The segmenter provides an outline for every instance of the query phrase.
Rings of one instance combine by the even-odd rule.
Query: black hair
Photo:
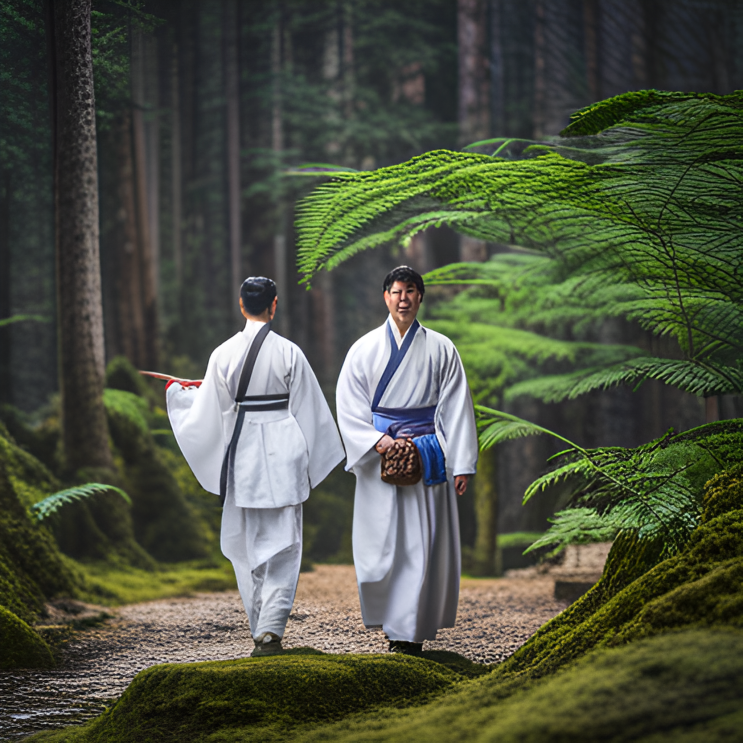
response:
[[[383,283],[383,291],[388,291],[393,284],[397,281],[405,283],[414,283],[422,297],[425,292],[424,282],[421,276],[415,270],[408,266],[398,266],[387,274]]]
[[[277,294],[276,284],[270,278],[260,277],[248,277],[242,284],[240,290],[240,295],[245,311],[249,314],[255,316],[261,315],[265,310],[269,308]]]

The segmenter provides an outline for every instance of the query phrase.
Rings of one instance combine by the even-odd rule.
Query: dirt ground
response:
[[[62,666],[52,671],[0,672],[0,740],[11,740],[38,730],[54,728],[82,721],[96,714],[118,697],[138,672],[154,664],[231,659],[248,655],[253,647],[245,614],[237,592],[224,592],[131,605],[111,611],[116,615],[96,627],[79,633],[65,647]],[[457,626],[441,631],[437,640],[426,644],[426,648],[452,650],[480,663],[495,663],[509,656],[546,622],[567,606],[553,599],[554,578],[540,577],[462,580]],[[331,653],[386,653],[386,643],[380,630],[366,630],[362,624],[353,566],[321,566],[301,575],[295,604],[284,639],[285,647],[310,646]]]

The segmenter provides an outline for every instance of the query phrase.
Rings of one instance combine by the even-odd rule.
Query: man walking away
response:
[[[220,495],[224,507],[221,532],[221,551],[232,562],[255,644],[252,656],[282,652],[281,642],[295,596],[302,551],[302,503],[308,498],[310,489],[316,487],[345,456],[333,418],[313,372],[299,347],[270,330],[278,301],[275,283],[266,277],[250,277],[241,286],[239,303],[246,320],[245,328],[213,351],[203,382],[172,381],[167,386],[167,410],[177,442],[195,475],[205,490]]]

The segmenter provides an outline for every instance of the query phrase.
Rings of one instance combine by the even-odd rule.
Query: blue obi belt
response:
[[[426,486],[441,484],[447,481],[444,455],[435,432],[435,416],[436,406],[421,408],[389,408],[377,407],[373,412],[373,425],[377,431],[389,435],[393,438],[411,438],[417,447],[421,457],[423,468],[423,481]]]

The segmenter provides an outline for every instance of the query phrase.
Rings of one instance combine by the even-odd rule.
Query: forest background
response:
[[[743,8],[733,0],[531,0],[444,0],[313,2],[228,0],[123,2],[93,2],[93,49],[100,204],[100,242],[107,360],[124,356],[136,367],[200,378],[210,351],[241,327],[235,301],[236,287],[247,274],[268,274],[278,281],[282,300],[277,329],[304,348],[331,402],[339,366],[352,341],[384,320],[380,281],[391,267],[405,261],[424,273],[461,260],[483,262],[510,249],[436,228],[415,236],[404,250],[388,244],[318,276],[307,291],[296,266],[293,206],[322,176],[292,175],[293,167],[311,161],[364,170],[398,163],[431,149],[454,149],[495,135],[538,140],[559,134],[575,110],[603,98],[642,88],[728,93],[743,85]],[[0,395],[4,422],[19,441],[54,418],[58,400],[50,63],[44,2],[4,0],[0,5],[0,318],[34,316],[0,327]],[[591,393],[577,400],[552,405],[521,398],[508,402],[469,365],[477,399],[551,428],[584,446],[637,446],[673,428],[685,430],[710,420],[741,416],[740,400],[730,395],[706,400],[651,381],[635,392],[625,388]],[[551,440],[529,439],[504,443],[483,456],[481,471],[460,507],[467,570],[489,573],[497,569],[494,533],[542,532],[561,499],[559,488],[521,507],[523,493],[558,447]],[[353,478],[339,471],[312,497],[306,509],[306,553],[313,559],[349,560]],[[611,317],[603,322],[591,340],[657,350],[665,342],[631,323]],[[158,407],[157,392],[139,390],[149,399],[146,423],[164,457],[177,457]],[[217,505],[179,474],[188,506],[213,525]],[[424,322],[452,301],[456,288],[435,286],[427,293]],[[538,372],[506,353],[496,370],[511,383]],[[42,447],[38,437],[28,445],[37,455]],[[134,515],[143,530],[145,514]]]

